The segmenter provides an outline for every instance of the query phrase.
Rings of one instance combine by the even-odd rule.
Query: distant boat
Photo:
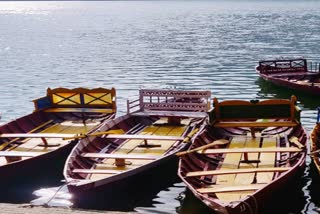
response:
[[[302,175],[305,166],[307,135],[300,122],[300,111],[296,105],[296,99],[293,95],[292,100],[274,99],[259,101],[227,100],[220,102],[214,98],[214,109],[209,113],[210,123],[199,130],[199,134],[192,139],[192,144],[188,150],[177,154],[180,158],[178,174],[191,192],[216,213],[241,213],[246,214],[259,213],[267,206],[271,206],[267,203],[287,185],[294,183],[298,175]]]
[[[189,140],[197,131],[199,127],[207,118],[207,113],[211,91],[154,90],[142,88],[139,92],[139,99],[128,102],[127,114],[119,117],[102,125],[87,138],[81,139],[71,152],[66,162],[64,174],[69,191],[73,194],[73,203],[86,206],[102,200],[106,206],[115,206],[119,202],[122,209],[131,204],[135,197],[129,194],[132,192],[136,195],[167,183],[169,178],[176,174],[178,159],[175,154],[186,149],[190,145]]]
[[[257,65],[256,70],[260,76],[265,80],[271,82],[276,85],[309,93],[314,94],[320,94],[320,75],[319,68],[320,70],[320,65],[314,64],[313,68],[311,65],[308,69],[307,60],[303,58],[296,58],[292,59],[278,59],[272,60],[260,61],[258,67]]]
[[[63,138],[80,133],[86,134],[93,130],[105,121],[114,118],[116,111],[116,105],[115,100],[116,92],[114,88],[110,89],[98,88],[93,89],[79,88],[72,89],[62,88],[58,88],[52,89],[48,88],[47,95],[33,101],[36,109],[31,113],[20,118],[11,121],[0,126],[0,160],[1,188],[3,189],[7,183],[27,183],[28,179],[32,182],[37,175],[48,176],[46,173],[62,174],[63,164],[72,147],[76,144],[77,140],[67,140]]]

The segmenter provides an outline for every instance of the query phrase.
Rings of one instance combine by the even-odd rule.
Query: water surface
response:
[[[126,112],[126,98],[136,98],[139,88],[156,88],[196,90],[209,90],[219,99],[289,98],[293,94],[297,95],[302,112],[302,121],[309,133],[315,123],[316,113],[315,108],[320,104],[320,100],[314,96],[272,86],[259,79],[254,69],[259,60],[283,56],[289,57],[303,56],[309,60],[319,62],[320,54],[319,36],[320,32],[320,1],[252,1],[118,1],[26,2],[0,2],[0,77],[1,81],[0,92],[1,96],[0,103],[3,123],[31,112],[34,108],[31,100],[44,95],[47,88],[62,87],[116,87],[119,116]],[[178,182],[150,198],[136,209],[144,213],[173,213],[178,212],[191,213],[191,206],[197,201],[185,199],[185,186]],[[320,206],[317,177],[308,156],[306,170],[299,183],[294,203],[290,206],[282,205],[282,213],[315,213]],[[52,189],[41,190],[51,192]],[[37,192],[38,196],[45,194]]]

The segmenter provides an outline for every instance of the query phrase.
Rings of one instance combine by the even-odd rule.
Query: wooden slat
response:
[[[53,122],[53,120],[50,120],[36,127],[28,132],[28,133],[32,133],[37,131],[42,128]],[[0,150],[2,150],[12,143],[13,143],[19,140],[21,138],[16,138],[14,139],[13,139],[0,145]]]
[[[240,148],[222,149],[210,149],[202,151],[198,151],[199,154],[215,154],[232,153],[258,153],[256,152],[266,153],[285,152],[299,152],[304,151],[300,149],[295,147],[277,147],[275,148]]]
[[[0,156],[11,157],[34,157],[40,155],[45,154],[45,152],[27,152],[11,151],[0,151]]]
[[[207,116],[207,113],[205,112],[196,112],[178,111],[141,111],[143,112],[138,112],[132,113],[133,115],[140,116],[155,116],[172,117],[178,117],[195,118],[203,118]]]
[[[242,159],[240,163],[239,164],[239,169],[249,169],[258,167],[256,162],[246,162],[249,161],[255,161],[259,159],[259,153],[245,153],[242,155]],[[237,173],[235,179],[234,184],[237,185],[246,185],[250,184],[254,182],[255,173],[242,173],[244,174]],[[260,137],[256,137],[254,138],[248,133],[250,136],[248,136],[246,140],[245,147],[246,148],[252,148],[254,149],[259,148],[261,139]],[[244,196],[241,194],[240,198],[242,198]],[[257,135],[259,134],[261,133],[257,133]]]
[[[259,168],[265,168],[274,167],[276,162],[276,153],[261,153],[260,156],[260,161],[258,165]],[[256,174],[256,179],[257,183],[268,183],[272,181],[274,174],[274,172],[260,172]],[[277,148],[277,138],[264,137],[262,143],[262,147],[265,148]]]
[[[145,140],[167,140],[172,141],[172,140],[176,141],[180,141],[184,140],[184,137],[176,136],[171,136],[153,135],[125,135],[127,134],[120,135],[114,134],[110,134],[105,137],[105,138],[112,139],[128,139]]]
[[[76,173],[91,174],[118,174],[120,173],[124,171],[122,170],[114,170],[98,169],[73,169],[72,172]]]
[[[216,175],[235,174],[240,173],[248,173],[267,172],[282,172],[287,171],[292,168],[288,167],[269,167],[267,168],[245,168],[241,169],[225,170],[215,170],[203,171],[199,171],[191,172],[187,173],[186,177],[195,177],[199,176]]]
[[[3,133],[5,134],[0,134],[0,138],[68,138],[76,136],[73,134],[68,134],[50,133]]]
[[[114,154],[121,154],[126,155],[130,153],[136,149],[137,147],[143,143],[143,140],[128,140],[121,144],[113,153]],[[115,164],[115,160],[111,159],[105,159],[101,162],[104,164],[97,164],[95,165],[95,169],[113,169],[116,167]],[[143,129],[139,134],[142,135],[151,135],[156,132],[159,128],[161,126],[157,126],[151,125],[144,128]],[[127,165],[122,169],[129,169],[136,168],[140,163],[140,165],[144,164],[139,162],[150,162],[150,160],[140,160],[134,159],[136,160],[131,160],[129,161],[133,164]],[[90,179],[99,179],[111,176],[110,174],[89,174]]]
[[[214,124],[215,127],[221,127],[225,128],[232,127],[293,127],[298,125],[297,122],[291,121],[287,121],[263,122],[253,122],[255,121],[249,122],[236,122],[238,121],[230,122],[223,122],[221,121]]]
[[[91,108],[48,108],[50,109],[46,109],[45,112],[85,112],[83,113],[87,112],[92,113],[90,112],[95,113],[113,113],[116,111],[112,109],[107,109]]]
[[[212,187],[205,188],[201,188],[197,189],[198,192],[203,193],[217,193],[230,192],[247,191],[254,191],[262,188],[266,185],[264,184],[252,184],[250,185],[230,186],[220,185],[216,185]]]
[[[239,162],[241,159],[242,154],[238,153],[228,153],[230,154],[226,154],[220,168],[222,170],[233,170],[238,168]],[[223,175],[217,175],[216,180],[216,184],[219,185],[233,185],[235,180],[236,174],[227,174]],[[229,145],[229,149],[237,149],[242,148],[245,146],[246,138],[240,137],[233,137]],[[239,200],[239,196],[230,194],[228,193],[219,193],[216,195],[219,200],[224,201],[230,201]]]
[[[0,134],[0,138],[72,138],[76,138],[77,137],[76,133],[74,134],[54,133],[3,133],[5,134]],[[185,139],[183,137],[175,136],[170,136],[150,135],[136,135],[116,134],[106,134],[108,135],[104,138],[113,139],[126,139],[147,140],[167,140],[171,141],[172,140],[177,141],[181,141]],[[94,133],[93,133],[92,135],[98,135]],[[105,134],[106,133],[101,133],[101,135]]]
[[[82,153],[81,155],[82,157],[95,158],[105,158],[122,159],[133,159],[150,160],[154,160],[160,157],[158,156],[143,155],[139,155],[121,154],[116,154],[98,153]]]

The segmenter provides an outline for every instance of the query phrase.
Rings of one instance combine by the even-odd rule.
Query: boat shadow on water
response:
[[[29,176],[22,176],[15,179],[11,179],[11,181],[6,183],[1,189],[0,202],[9,203],[31,203],[29,202],[38,198],[34,193],[36,191],[43,188],[48,188],[60,186],[63,179],[62,173],[58,171],[52,170],[50,171],[42,171],[40,175],[36,175],[35,173],[29,172]]]
[[[73,200],[73,196],[69,192],[65,183],[62,182],[63,178],[62,173],[45,172],[42,176],[34,176],[29,178],[25,177],[23,184],[17,180],[12,182],[7,189],[1,189],[2,193],[0,199],[1,202],[24,204],[29,204],[33,206],[64,207],[69,207],[87,209],[117,211],[133,211],[138,207],[152,207],[156,204],[152,199],[157,198],[157,194],[163,190],[172,187],[175,183],[182,182],[175,172],[177,168],[177,159],[173,162],[169,162],[164,171],[159,172],[155,172],[157,169],[152,170],[149,172],[138,177],[128,185],[121,183],[117,184],[118,186],[122,186],[122,188],[115,187],[117,191],[113,191],[113,188],[109,188],[108,191],[87,193],[92,195],[84,200]],[[109,197],[110,193],[108,192],[112,192],[112,197]],[[147,182],[145,178],[151,178]]]

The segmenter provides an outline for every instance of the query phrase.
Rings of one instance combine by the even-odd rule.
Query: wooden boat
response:
[[[207,118],[207,111],[209,107],[208,101],[211,95],[210,91],[151,90],[142,88],[139,92],[139,99],[129,102],[126,114],[106,123],[88,138],[81,139],[71,152],[66,162],[64,174],[69,190],[73,195],[73,202],[78,206],[87,208],[94,205],[96,209],[100,205],[96,202],[102,200],[104,208],[118,209],[117,204],[123,209],[133,203],[127,201],[133,201],[138,197],[136,193],[142,193],[150,188],[164,184],[171,179],[172,175],[176,175],[178,160],[175,153],[186,149],[189,145],[188,138],[197,131],[197,127]]]
[[[295,104],[297,99],[293,96],[291,100],[281,99],[276,99],[257,101],[228,100],[220,102],[214,98],[214,108],[209,112],[210,118],[210,123],[203,127],[193,139],[192,144],[187,151],[176,154],[180,157],[178,174],[191,192],[205,204],[217,213],[260,213],[267,205],[269,200],[289,182],[294,180],[298,174],[302,172],[305,166],[307,135],[300,122],[300,111]]]
[[[303,58],[297,58],[295,59],[284,59],[274,60],[260,61],[258,67],[257,65],[256,70],[260,76],[265,80],[271,82],[276,85],[298,90],[301,91],[314,94],[320,94],[320,67],[317,67],[317,63],[312,67],[312,63],[308,69],[307,60]]]
[[[320,107],[318,107],[317,110],[318,112],[317,117],[317,121],[310,135],[310,153],[312,161],[314,164],[318,172],[320,173]]]
[[[104,121],[114,118],[116,113],[115,88],[110,89],[98,88],[93,89],[79,88],[72,89],[62,88],[57,88],[53,89],[47,88],[47,95],[33,101],[36,109],[31,113],[27,115],[9,122],[0,126],[0,160],[1,188],[6,183],[22,183],[27,182],[27,178],[34,180],[36,176],[40,174],[49,177],[51,176],[45,173],[56,174],[62,173],[64,161],[74,145],[76,144],[77,140],[67,140],[63,139],[64,135],[73,135],[79,133],[87,133],[94,129]]]

